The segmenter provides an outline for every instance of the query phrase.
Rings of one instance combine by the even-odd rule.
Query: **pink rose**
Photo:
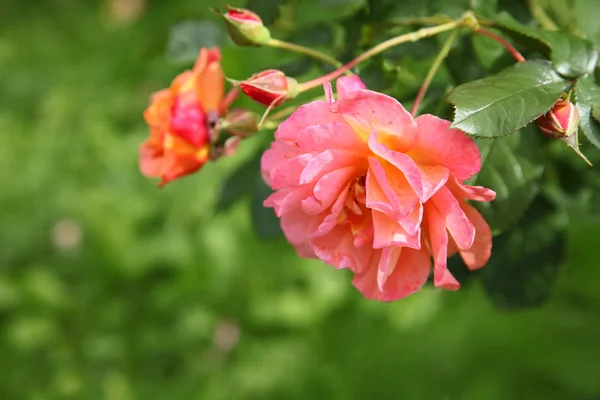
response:
[[[356,75],[337,79],[338,100],[334,102],[330,84],[326,86],[327,101],[314,101],[301,107],[279,126],[274,141],[262,157],[262,173],[266,183],[276,191],[264,202],[265,206],[274,208],[286,237],[301,256],[317,258],[337,268],[348,268],[355,274],[353,284],[366,298],[391,301],[405,297],[419,290],[428,279],[433,261],[434,286],[455,290],[461,286],[447,269],[447,258],[458,252],[471,270],[484,267],[491,253],[491,230],[477,210],[465,200],[488,201],[494,200],[495,192],[486,188],[467,186],[462,183],[479,171],[481,166],[480,153],[474,141],[460,130],[450,128],[450,122],[431,115],[422,115],[414,119],[395,98],[368,90]]]

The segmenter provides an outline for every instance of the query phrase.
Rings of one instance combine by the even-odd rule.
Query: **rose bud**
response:
[[[271,38],[270,31],[264,25],[260,17],[256,14],[248,10],[244,9],[227,6],[228,10],[225,14],[219,11],[215,11],[220,14],[225,21],[231,38],[238,46],[259,46],[266,45]]]
[[[558,139],[569,136],[575,132],[578,126],[580,117],[577,108],[567,99],[558,99],[555,103],[551,110],[537,119],[537,123],[541,131],[547,136],[554,139]]]
[[[228,112],[220,121],[217,128],[227,131],[234,136],[246,137],[256,132],[258,127],[259,117],[257,114],[249,110],[242,108],[237,108]]]
[[[236,85],[239,85],[245,94],[257,102],[266,106],[276,107],[283,103],[284,101],[295,98],[298,93],[298,84],[296,80],[286,76],[283,72],[273,69],[260,72],[253,75],[248,79],[240,82],[232,82]]]

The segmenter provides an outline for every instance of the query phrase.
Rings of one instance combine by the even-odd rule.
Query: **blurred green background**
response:
[[[164,51],[170,28],[179,21],[209,16],[207,0],[140,1],[2,0],[0,7],[0,369],[0,399],[399,399],[600,399],[600,266],[595,251],[600,241],[600,216],[572,216],[567,233],[568,257],[549,303],[525,311],[502,311],[493,307],[477,280],[455,293],[428,288],[393,305],[365,301],[350,283],[351,275],[316,262],[299,259],[284,239],[259,241],[252,227],[248,198],[219,213],[215,210],[222,179],[254,155],[258,140],[246,141],[238,156],[207,165],[200,173],[159,189],[137,169],[137,147],[148,135],[141,114],[152,92],[166,86],[184,66],[170,62]],[[242,78],[281,61],[275,51],[236,48],[224,40],[224,69],[229,77]]]

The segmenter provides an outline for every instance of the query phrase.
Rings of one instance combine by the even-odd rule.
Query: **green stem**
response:
[[[366,51],[342,67],[328,74],[310,81],[303,83],[299,85],[299,92],[303,92],[322,85],[324,82],[329,81],[338,77],[358,64],[377,54],[400,44],[408,42],[415,42],[421,39],[454,29],[461,25],[464,21],[466,17],[464,17],[459,20],[432,27],[423,28],[413,32],[398,36],[383,42]],[[472,17],[472,13],[467,15]]]
[[[447,56],[453,44],[457,37],[458,30],[454,30],[450,35],[443,45],[438,55],[431,66],[418,92],[411,109],[411,114],[414,118],[416,116],[419,106],[425,95],[436,73],[439,69],[442,63]]]
[[[296,44],[283,41],[277,39],[271,38],[267,44],[267,45],[275,48],[284,49],[296,52],[307,55],[316,59],[321,60],[335,67],[335,68],[339,68],[343,66],[343,64],[334,58],[326,54],[316,50]]]

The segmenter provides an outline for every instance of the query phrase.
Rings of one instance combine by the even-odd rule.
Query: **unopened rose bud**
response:
[[[551,110],[537,119],[537,123],[541,131],[547,136],[554,139],[559,139],[573,134],[577,129],[580,117],[577,108],[568,100],[558,99]]]
[[[227,131],[234,136],[246,137],[256,132],[258,127],[259,117],[257,114],[249,110],[242,108],[237,108],[228,112],[219,122],[219,128]]]
[[[288,77],[282,72],[278,70],[267,70],[253,75],[247,80],[236,82],[245,94],[257,102],[266,106],[270,106],[275,107],[287,100],[295,98],[299,90],[297,81],[295,79]]]
[[[266,45],[271,38],[270,31],[264,25],[260,17],[256,14],[248,10],[244,9],[227,6],[228,10],[225,14],[217,11],[225,20],[230,36],[237,45],[242,46],[259,46]]]

